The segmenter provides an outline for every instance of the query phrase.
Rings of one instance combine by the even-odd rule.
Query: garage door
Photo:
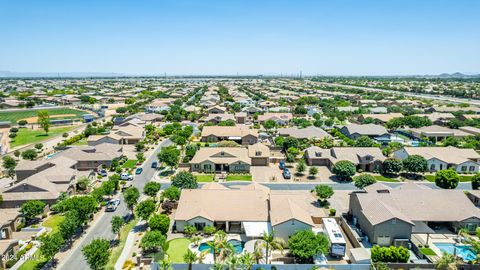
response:
[[[378,236],[377,240],[377,244],[381,246],[389,246],[391,242],[389,236]]]

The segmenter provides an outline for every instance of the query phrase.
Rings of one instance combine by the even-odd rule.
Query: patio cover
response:
[[[241,140],[242,138],[243,137],[233,136],[229,136],[228,139],[231,140]]]
[[[436,232],[428,226],[425,222],[421,221],[414,221],[415,226],[412,229],[412,233],[419,234],[433,234]]]
[[[242,222],[244,227],[246,236],[249,237],[259,237],[263,236],[264,233],[270,233],[273,231],[272,230],[270,222]]]

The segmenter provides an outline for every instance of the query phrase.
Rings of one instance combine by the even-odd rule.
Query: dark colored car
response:
[[[287,167],[286,166],[285,161],[280,161],[279,166],[280,169],[283,170]]]
[[[152,161],[151,168],[157,168],[158,166],[158,162],[154,161],[153,163]]]
[[[143,170],[142,168],[137,168],[135,172],[135,174],[139,175],[140,174],[144,171]]]
[[[282,174],[285,179],[289,179],[291,178],[291,174],[289,170],[290,169],[285,168]]]

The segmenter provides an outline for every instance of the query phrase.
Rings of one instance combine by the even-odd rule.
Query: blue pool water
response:
[[[448,243],[435,243],[433,244],[443,252],[451,254],[454,254],[454,250],[455,250],[455,254],[461,257],[465,260],[468,261],[475,260],[476,258],[476,254],[473,249],[469,246],[465,245],[457,245],[455,248],[454,244]]]
[[[239,254],[240,253],[243,251],[244,245],[245,243],[241,241],[232,239],[233,240],[228,240],[228,243],[232,244],[233,248],[234,246],[235,253]],[[213,252],[207,243],[201,243],[198,249],[202,252],[207,250],[211,253]]]

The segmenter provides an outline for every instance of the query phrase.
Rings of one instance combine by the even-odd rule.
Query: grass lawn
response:
[[[131,169],[135,168],[137,162],[139,161],[136,160],[130,159],[126,161],[122,166],[122,168],[126,168]]]
[[[434,256],[437,254],[430,248],[420,248],[421,253],[427,256]]]
[[[59,225],[65,218],[65,216],[63,215],[58,214],[48,217],[42,224],[43,226],[48,227],[52,229],[52,233],[58,232],[59,230]]]
[[[109,260],[107,264],[106,269],[114,269],[115,265],[123,250],[128,234],[134,227],[138,221],[137,219],[133,219],[128,223],[124,226],[122,228],[120,232],[120,237],[118,245],[113,248],[109,258]]]
[[[195,177],[196,175],[197,182],[212,182],[214,179],[214,175],[212,174],[196,174]]]
[[[167,252],[168,256],[169,254],[169,259],[174,263],[183,263],[184,261],[183,257],[186,253],[188,249],[188,245],[190,244],[190,240],[186,238],[177,238],[179,239],[174,239],[169,241],[169,246]]]
[[[34,130],[27,128],[20,128],[15,138],[11,140],[10,144],[11,148],[32,143],[37,143],[54,137],[69,131],[77,126],[70,126],[66,127],[51,128],[47,136],[43,130]]]
[[[248,174],[231,174],[227,175],[227,181],[252,181],[252,176]]]
[[[399,177],[397,178],[392,178],[381,175],[375,175],[374,177],[377,181],[388,182],[397,182],[399,181]]]
[[[84,138],[70,145],[75,146],[81,146],[89,144],[87,142],[87,138]]]
[[[18,269],[19,270],[28,270],[39,269],[42,267],[39,267],[47,262],[47,259],[42,256],[40,250],[38,249],[31,255],[32,259],[29,259],[24,262]]]
[[[23,119],[32,117],[36,117],[38,114],[38,110],[17,110],[19,111],[1,112],[0,113],[0,121],[9,121],[13,124],[16,124],[17,121]],[[51,116],[59,115],[63,115],[72,114],[76,116],[66,117],[69,118],[80,118],[83,114],[87,114],[87,112],[79,110],[72,109],[66,108],[59,108],[55,109],[46,109],[49,113],[53,120],[54,119],[60,119]]]
[[[474,175],[459,175],[460,179],[460,182],[471,182],[471,180]],[[435,182],[435,175],[424,175],[424,177],[427,181],[431,182]]]

